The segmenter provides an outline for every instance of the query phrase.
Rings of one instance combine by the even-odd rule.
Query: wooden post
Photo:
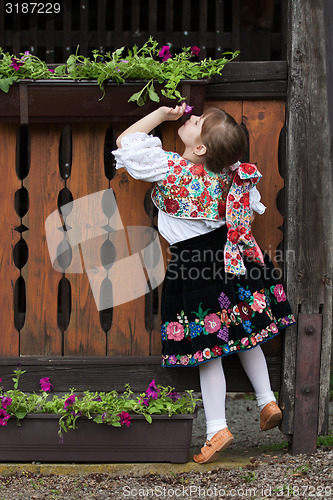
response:
[[[305,453],[300,441],[308,442],[307,453],[315,452],[316,433],[328,433],[328,411],[332,316],[332,253],[333,235],[332,222],[333,218],[329,128],[328,121],[323,0],[289,0],[289,36],[288,45],[289,83],[287,107],[287,142],[286,149],[287,169],[286,173],[285,264],[287,292],[295,313],[313,315],[314,321],[318,314],[322,314],[321,335],[314,336],[321,346],[320,365],[318,430],[315,425],[304,427],[292,444],[292,453]],[[284,344],[284,357],[281,401],[284,408],[284,416],[282,430],[285,434],[293,434],[295,426],[299,424],[294,419],[295,413],[300,416],[305,410],[304,399],[308,397],[307,393],[300,394],[296,401],[302,405],[295,411],[295,379],[303,380],[306,367],[300,356],[304,336],[300,335],[297,344],[297,328],[295,325],[286,336]]]

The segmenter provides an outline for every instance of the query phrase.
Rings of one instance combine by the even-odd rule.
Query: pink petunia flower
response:
[[[10,415],[8,415],[4,409],[0,409],[0,426],[7,426],[7,422],[10,417]]]
[[[25,51],[24,54],[25,55],[21,57],[20,61],[24,61],[31,55],[29,51]]]
[[[45,377],[45,378],[40,379],[41,390],[44,392],[49,392],[53,386],[50,382],[49,377]]]
[[[184,110],[184,115],[191,114],[192,111],[194,106],[189,106],[191,105],[186,104],[185,111]]]
[[[121,425],[127,425],[125,426],[129,427],[131,422],[131,418],[129,414],[127,412],[123,411],[117,415],[120,417],[120,421]]]
[[[64,408],[67,409],[68,407],[73,405],[75,401],[76,396],[74,395],[76,394],[73,394],[67,398],[64,404]]]
[[[148,397],[156,400],[157,399],[159,395],[160,389],[157,388],[154,378],[151,383],[150,383],[146,392],[146,394]]]
[[[2,397],[1,404],[2,408],[5,410],[6,410],[6,408],[12,404],[12,399],[8,397]]]
[[[170,392],[170,393],[166,395],[174,402],[178,400],[181,396],[176,392]]]
[[[162,62],[164,62],[170,58],[172,58],[170,51],[169,46],[166,45],[162,47],[162,48],[158,54],[158,56],[162,58]]]
[[[49,72],[54,73],[56,71],[53,69],[49,69]]]
[[[201,49],[199,47],[195,46],[191,47],[191,50],[192,56],[198,56]]]
[[[15,58],[11,58],[11,62],[12,61],[10,66],[14,68],[15,71],[17,71],[21,68],[20,67],[24,65],[24,63],[19,61],[19,60]]]

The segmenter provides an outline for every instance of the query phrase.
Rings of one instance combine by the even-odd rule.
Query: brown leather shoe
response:
[[[282,419],[282,414],[281,410],[275,402],[272,401],[265,405],[265,406],[260,413],[260,427],[263,431],[271,429],[279,425]]]
[[[205,445],[201,448],[201,452],[197,455],[193,456],[194,461],[200,464],[209,463],[215,461],[218,457],[221,451],[227,448],[234,440],[233,436],[230,431],[226,427],[216,433],[211,439],[212,440],[207,440]]]

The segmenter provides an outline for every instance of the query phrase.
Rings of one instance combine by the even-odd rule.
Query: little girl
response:
[[[184,145],[184,155],[163,151],[160,139],[147,134],[163,122],[177,120],[185,113],[184,105],[173,108],[162,106],[128,128],[117,139],[117,150],[113,152],[119,168],[124,167],[133,178],[156,183],[151,198],[158,209],[158,230],[169,243],[171,257],[163,284],[161,314],[162,326],[162,367],[188,367],[199,366],[200,384],[206,419],[207,439],[199,454],[192,457],[200,464],[215,461],[220,453],[232,443],[233,437],[227,426],[225,415],[226,384],[221,357],[237,353],[255,391],[260,414],[261,430],[267,430],[279,425],[282,415],[272,391],[265,358],[260,345],[278,334],[279,330],[295,322],[282,286],[274,277],[274,267],[268,256],[262,254],[251,232],[252,210],[262,214],[265,210],[256,187],[261,175],[254,164],[240,164],[239,160],[246,152],[246,138],[243,130],[230,115],[219,109],[211,108],[201,116],[192,116],[179,128],[178,133]]]

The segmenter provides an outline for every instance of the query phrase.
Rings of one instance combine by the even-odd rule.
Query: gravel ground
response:
[[[316,454],[292,456],[285,450],[276,451],[263,448],[283,442],[286,437],[276,428],[264,433],[260,431],[258,413],[255,401],[228,395],[227,402],[227,416],[229,428],[236,439],[229,452],[231,457],[233,450],[238,456],[244,452],[249,458],[247,466],[240,467],[235,464],[235,468],[228,470],[220,464],[208,464],[187,472],[174,473],[170,466],[170,474],[158,473],[160,465],[156,464],[156,474],[135,475],[119,475],[99,473],[75,476],[65,475],[46,475],[27,472],[0,476],[0,500],[47,500],[51,499],[68,500],[87,500],[150,499],[189,498],[193,500],[209,498],[242,499],[315,499],[320,498],[333,499],[333,447],[319,447]],[[203,411],[200,409],[198,419],[194,421],[192,445],[197,452],[203,442],[205,425]],[[330,429],[333,430],[333,402],[330,402]],[[244,416],[247,422],[245,429]]]

